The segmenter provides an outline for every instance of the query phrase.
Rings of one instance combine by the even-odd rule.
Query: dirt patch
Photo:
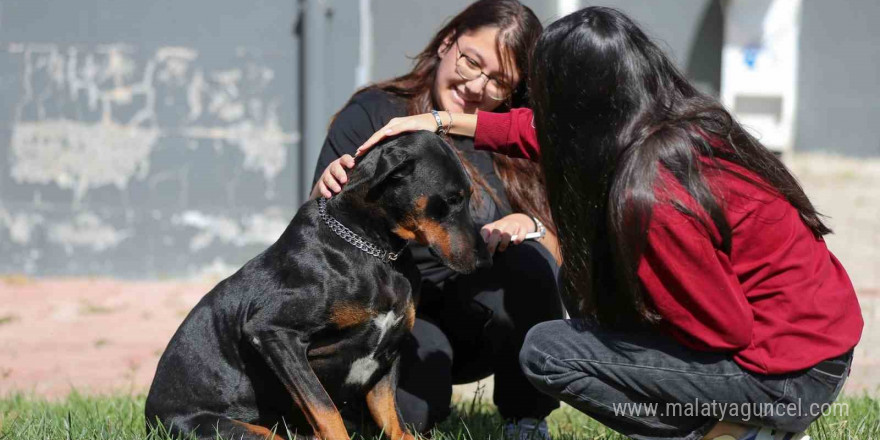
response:
[[[72,279],[30,280],[19,277],[0,280],[0,395],[15,390],[27,391],[46,396],[57,397],[65,395],[73,388],[87,392],[140,391],[147,389],[154,373],[158,359],[180,322],[200,298],[213,286],[214,282],[127,282],[104,279]]]

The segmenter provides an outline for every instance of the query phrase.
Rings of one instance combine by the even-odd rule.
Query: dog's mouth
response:
[[[430,254],[441,262],[445,266],[458,273],[467,274],[474,272],[477,268],[477,264],[469,264],[465,263],[459,259],[450,256],[446,256],[436,250],[433,245],[429,245],[428,248]]]
[[[429,253],[435,258],[439,259],[437,260],[445,261],[445,258],[438,252],[437,252],[433,246],[428,246]]]

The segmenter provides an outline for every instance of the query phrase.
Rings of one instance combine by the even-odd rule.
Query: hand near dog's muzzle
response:
[[[511,243],[515,245],[520,244],[525,239],[525,235],[531,231],[534,227],[534,222],[527,215],[519,213],[514,213],[506,216],[494,222],[484,225],[481,229],[480,233],[491,255],[497,250],[503,253]]]

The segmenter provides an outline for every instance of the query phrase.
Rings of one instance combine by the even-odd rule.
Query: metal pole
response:
[[[326,91],[324,50],[326,46],[326,26],[332,15],[332,10],[325,0],[300,0],[302,19],[301,47],[302,51],[301,107],[300,109],[302,134],[300,170],[300,193],[303,201],[307,199],[312,187],[312,181],[314,170],[327,129],[328,119],[326,108],[327,95]]]
[[[370,82],[371,76],[373,54],[372,56],[373,41],[371,0],[359,0],[359,23],[360,27],[359,34],[359,63],[356,71],[355,88],[357,89],[366,85]]]

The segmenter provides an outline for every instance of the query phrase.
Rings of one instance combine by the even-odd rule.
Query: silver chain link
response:
[[[322,197],[318,199],[318,211],[321,218],[324,222],[334,233],[359,249],[387,263],[391,261],[397,260],[403,248],[396,253],[385,250],[365,240],[346,227],[326,212],[327,199]]]

